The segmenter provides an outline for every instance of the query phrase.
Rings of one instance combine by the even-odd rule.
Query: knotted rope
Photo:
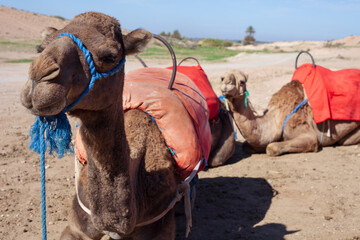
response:
[[[45,154],[47,150],[51,155],[54,149],[60,159],[67,152],[73,153],[73,147],[71,143],[71,126],[65,113],[71,110],[75,105],[79,103],[82,99],[92,88],[96,80],[110,76],[122,69],[125,63],[125,57],[121,59],[118,65],[110,71],[103,73],[98,73],[95,68],[95,66],[90,53],[83,44],[80,39],[69,33],[61,33],[60,38],[64,36],[70,37],[78,46],[84,54],[90,69],[91,75],[90,83],[75,102],[68,106],[56,116],[45,117],[37,116],[35,119],[34,123],[30,129],[30,135],[31,139],[29,148],[41,155],[41,199],[42,221],[42,239],[47,240],[46,219],[46,201],[45,178]]]

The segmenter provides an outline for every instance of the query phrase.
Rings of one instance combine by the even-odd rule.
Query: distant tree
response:
[[[181,39],[181,36],[179,31],[178,30],[174,30],[173,35],[172,33],[172,37],[176,38],[177,39]]]
[[[254,33],[255,35],[255,29],[250,25],[246,30],[246,34],[250,35],[251,37]]]
[[[254,33],[255,35],[255,29],[251,26],[249,26],[246,30],[246,34],[248,34],[244,37],[243,44],[246,45],[251,44],[255,44],[256,40],[253,35]]]

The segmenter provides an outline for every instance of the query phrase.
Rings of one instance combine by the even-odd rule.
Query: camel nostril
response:
[[[40,79],[41,80],[45,80],[43,81],[50,80],[56,78],[59,74],[60,73],[60,69],[59,68],[55,68]]]

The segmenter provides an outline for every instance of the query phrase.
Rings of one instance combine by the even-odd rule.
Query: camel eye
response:
[[[239,82],[243,85],[245,85],[246,81],[244,80],[242,80]]]
[[[224,77],[221,77],[221,81],[225,80],[224,79]]]

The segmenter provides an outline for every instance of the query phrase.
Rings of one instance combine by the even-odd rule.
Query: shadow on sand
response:
[[[294,233],[298,231],[287,231],[285,225],[277,223],[270,223],[259,226],[253,226],[263,220],[271,204],[272,199],[276,193],[268,182],[261,178],[217,177],[219,178],[206,178],[200,179],[197,185],[196,202],[192,213],[193,219],[193,225],[188,240],[224,240],[247,239],[264,239],[279,240],[284,239],[285,235]],[[185,239],[185,215],[176,216],[177,226],[176,240],[181,240]]]

